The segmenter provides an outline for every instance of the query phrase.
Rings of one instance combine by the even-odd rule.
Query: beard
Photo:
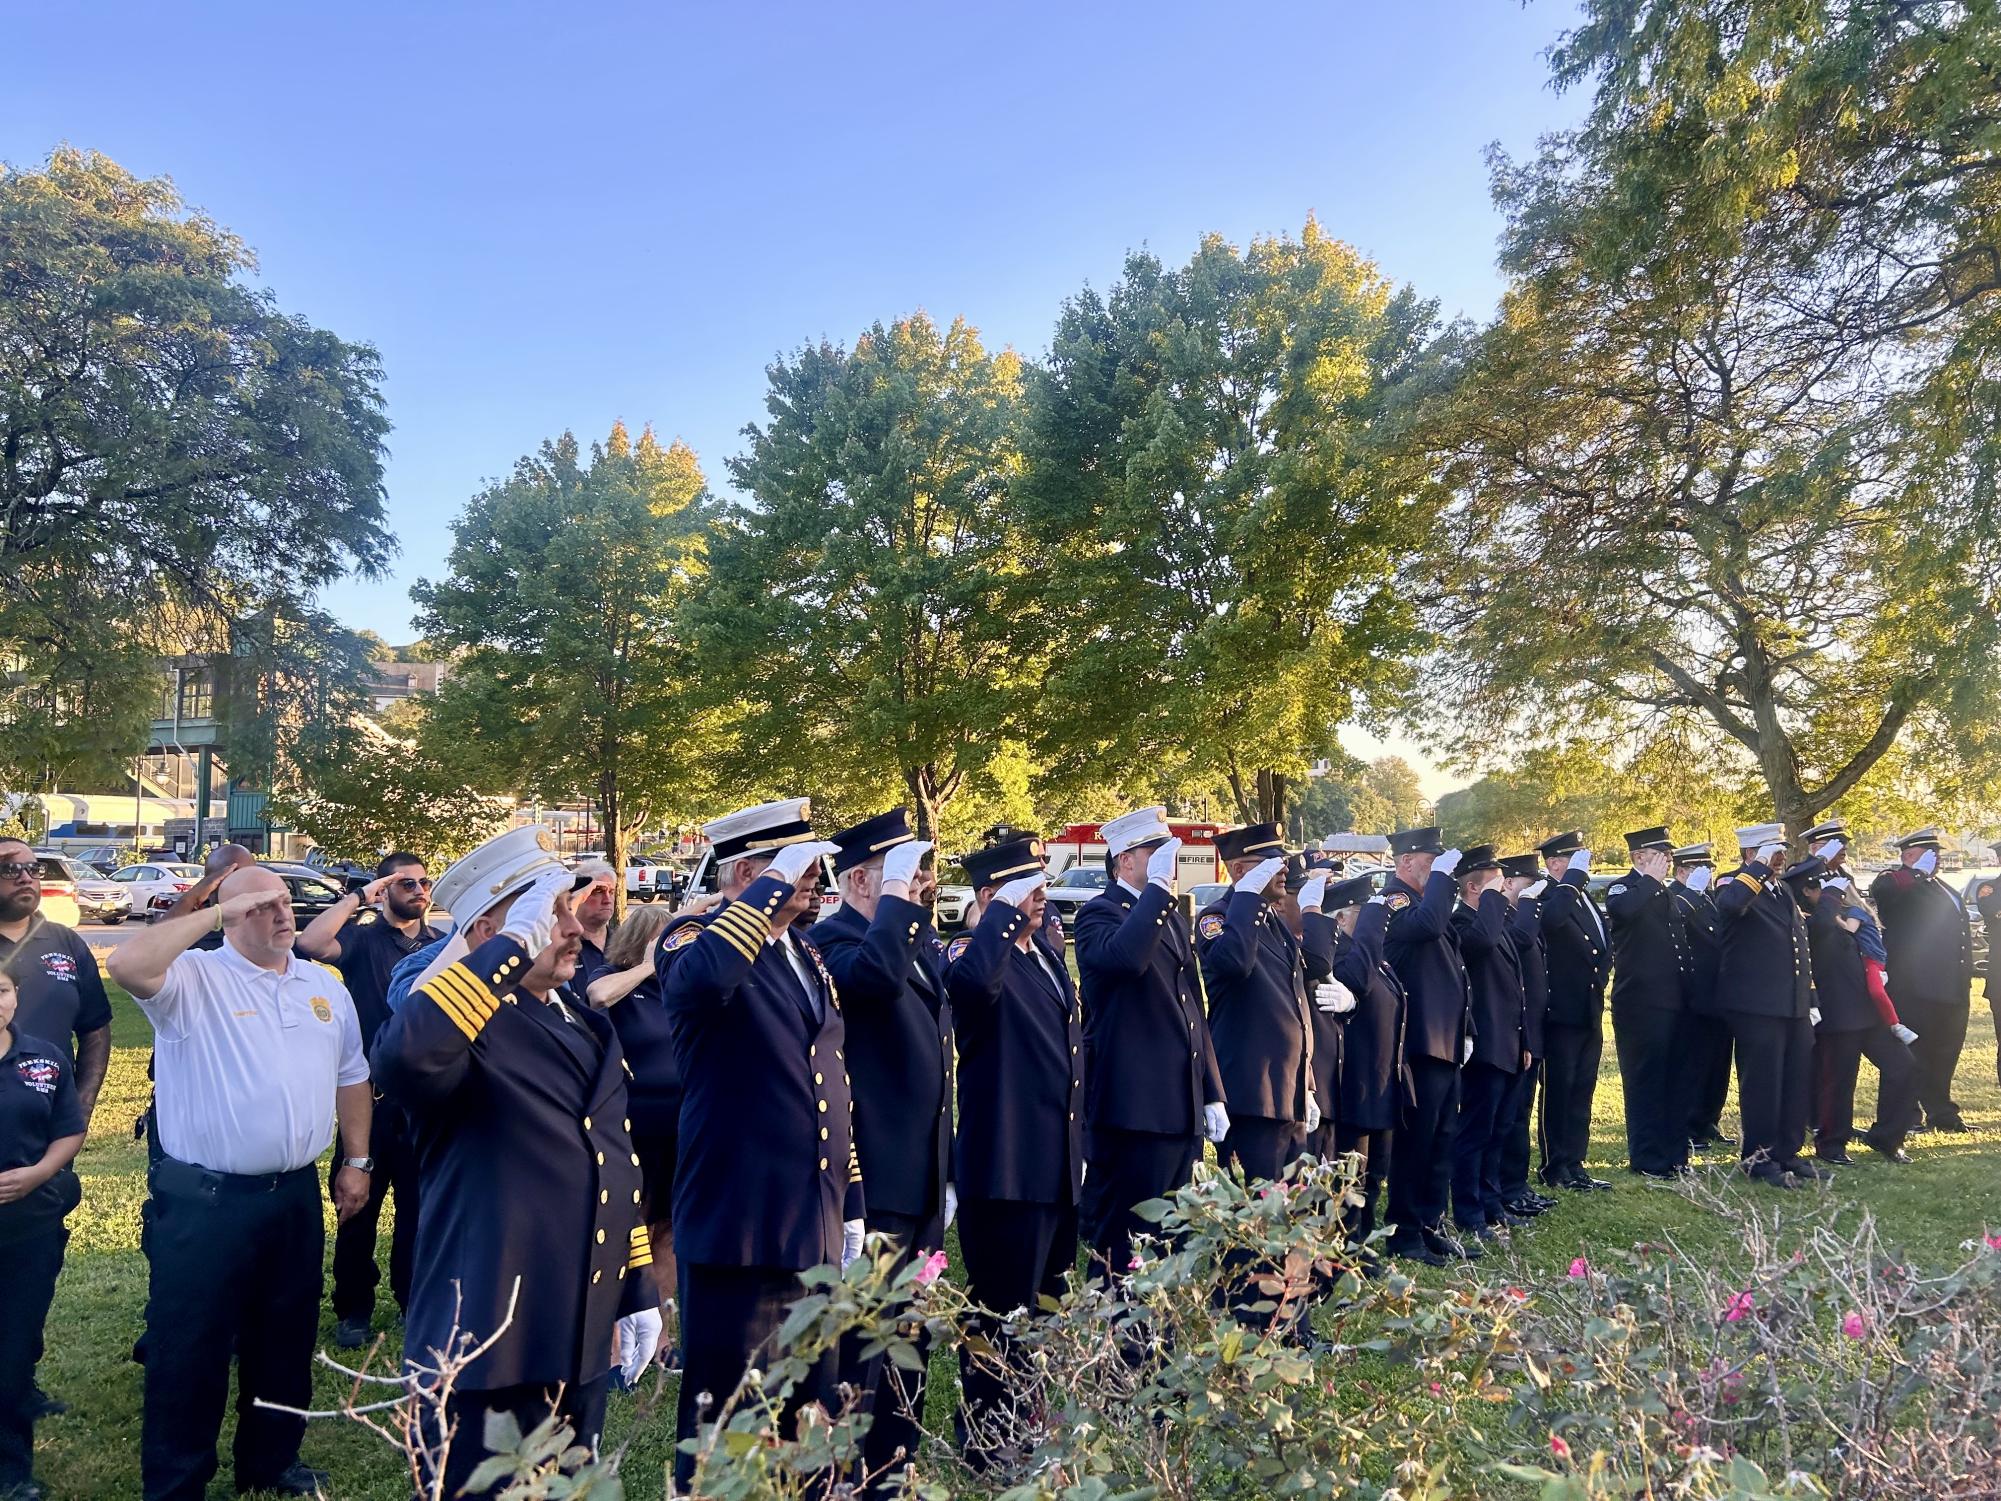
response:
[[[0,895],[0,922],[13,922],[29,916],[37,910],[41,896],[39,885],[29,885],[18,888],[10,888]]]
[[[428,909],[428,898],[422,896],[406,898],[391,894],[386,897],[384,904],[386,912],[391,921],[399,924],[421,919]]]

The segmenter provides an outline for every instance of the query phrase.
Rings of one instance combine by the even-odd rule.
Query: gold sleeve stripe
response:
[[[473,982],[459,966],[454,966],[434,977],[431,986],[436,991],[448,994],[471,1016],[477,1019],[482,1026],[497,1011],[498,1001],[491,992]]]
[[[650,1239],[645,1227],[634,1227],[630,1233],[629,1254],[627,1265],[628,1270],[634,1270],[652,1265],[653,1260]]]
[[[757,948],[755,943],[730,931],[711,924],[710,929],[723,941],[732,947],[747,960],[754,962],[757,956]]]
[[[1758,879],[1747,874],[1740,873],[1734,878],[1750,887],[1755,892],[1762,892],[1762,884]]]
[[[419,993],[430,999],[453,1023],[469,1041],[476,1040],[484,1025],[484,1021],[465,1011],[460,1003],[453,999],[433,982],[422,989]]]
[[[769,923],[739,903],[726,908],[710,925],[739,934],[745,938],[761,942],[769,933]]]

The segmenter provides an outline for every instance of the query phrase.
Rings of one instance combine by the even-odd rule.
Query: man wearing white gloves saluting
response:
[[[1169,1194],[1187,1182],[1204,1138],[1220,1144],[1230,1128],[1224,1089],[1202,1007],[1195,954],[1174,906],[1179,846],[1157,804],[1114,819],[1101,828],[1112,885],[1080,909],[1072,932],[1080,971],[1089,1067],[1085,1078],[1088,1175],[1081,1219],[1097,1273],[1123,1274],[1130,1267],[1132,1235],[1147,1228],[1132,1212],[1137,1203]]]
[[[867,1190],[869,1228],[883,1236],[901,1261],[942,1248],[953,1211],[951,1183],[953,1017],[945,991],[941,948],[931,921],[936,874],[924,864],[934,845],[915,836],[900,806],[831,836],[842,904],[808,934],[833,978],[847,1029],[845,1063],[855,1104],[857,1153]],[[895,1464],[899,1450],[913,1459],[918,1451],[923,1399],[922,1375],[905,1373],[879,1354],[863,1360],[860,1342],[844,1355],[843,1378],[864,1392],[874,1419],[864,1442],[864,1472],[881,1474]]]
[[[656,956],[683,1093],[673,1215],[681,1288],[683,1367],[677,1410],[677,1438],[687,1441],[718,1420],[756,1353],[779,1327],[788,1304],[801,1295],[800,1271],[859,1255],[865,1230],[843,1017],[835,985],[814,945],[799,936],[800,921],[817,908],[822,858],[839,847],[813,837],[808,799],[789,799],[739,811],[706,825],[724,904],[663,929]],[[794,1408],[814,1401],[835,1404],[836,1361],[822,1360],[795,1392]],[[685,1491],[694,1477],[695,1455],[676,1452],[676,1483]]]
[[[1583,1167],[1602,1052],[1606,985],[1610,969],[1610,943],[1605,925],[1587,886],[1592,854],[1579,831],[1567,831],[1539,844],[1549,882],[1540,900],[1541,928],[1545,943],[1548,994],[1542,1110],[1542,1178],[1546,1184],[1573,1190],[1608,1191],[1609,1183],[1587,1175]]]
[[[581,1444],[594,1444],[602,1425],[615,1325],[635,1376],[660,1335],[659,1297],[646,1271],[652,1256],[637,1204],[642,1179],[625,1118],[627,1077],[619,1038],[603,1014],[565,1004],[558,990],[573,974],[583,937],[569,902],[587,881],[563,869],[548,831],[530,826],[499,835],[455,863],[436,884],[433,901],[456,918],[456,931],[375,1037],[375,1084],[409,1114],[419,1166],[419,1218],[404,1346],[405,1360],[418,1384],[434,1381],[459,1336],[495,1342],[454,1377],[444,1417],[455,1426],[439,1494],[457,1495],[485,1456],[485,1415],[510,1412],[526,1432],[555,1410],[574,1426]]]
[[[1263,823],[1218,831],[1215,846],[1235,886],[1195,918],[1196,945],[1208,999],[1209,1020],[1219,1072],[1231,1107],[1229,1132],[1218,1155],[1235,1163],[1248,1181],[1275,1179],[1304,1150],[1308,1134],[1319,1129],[1323,1107],[1314,1092],[1314,1039],[1302,948],[1273,905],[1286,893],[1285,853],[1276,823]]]

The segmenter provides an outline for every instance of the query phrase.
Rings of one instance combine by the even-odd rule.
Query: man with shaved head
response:
[[[238,1418],[234,1442],[235,1489],[301,1496],[322,1494],[327,1478],[299,1461],[304,1420],[258,1405],[259,1399],[297,1409],[309,1405],[325,1246],[317,1162],[339,1125],[344,1158],[332,1181],[335,1206],[344,1220],[369,1199],[371,1088],[353,1001],[334,972],[294,956],[295,922],[285,881],[269,870],[240,862],[219,876],[216,906],[167,918],[119,946],[108,963],[112,979],[131,993],[155,1029],[155,1156],[149,1166],[150,1278],[141,1466],[146,1501],[199,1501],[213,1473],[233,1354],[238,1366]],[[219,948],[197,949],[206,935],[221,935]]]

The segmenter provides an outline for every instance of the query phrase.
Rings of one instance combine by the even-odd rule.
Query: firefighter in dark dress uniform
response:
[[[1453,929],[1470,984],[1473,1049],[1461,1073],[1461,1101],[1455,1136],[1452,1193],[1453,1217],[1459,1232],[1483,1240],[1494,1240],[1517,1219],[1503,1207],[1501,1188],[1502,1113],[1526,1064],[1523,1042],[1525,996],[1519,955],[1507,930],[1511,908],[1503,891],[1500,862],[1493,845],[1479,845],[1467,850],[1456,874],[1460,899],[1452,915]]]
[[[1323,923],[1332,928],[1333,978],[1346,994],[1352,1011],[1345,1024],[1342,1066],[1333,1105],[1336,1121],[1335,1152],[1357,1155],[1362,1202],[1347,1226],[1350,1240],[1364,1246],[1376,1228],[1398,1120],[1411,1103],[1405,1054],[1406,998],[1401,981],[1385,957],[1385,940],[1390,914],[1388,903],[1375,895],[1373,875],[1360,875],[1330,884],[1319,904],[1322,915],[1306,914],[1309,930]],[[1377,1264],[1374,1252],[1364,1252],[1364,1270],[1373,1270]]]
[[[1530,1219],[1555,1207],[1558,1202],[1535,1191],[1531,1184],[1533,1126],[1545,1052],[1545,1028],[1548,1005],[1547,957],[1541,930],[1540,898],[1548,886],[1535,853],[1502,857],[1503,891],[1511,905],[1506,926],[1517,956],[1524,995],[1522,1045],[1528,1063],[1517,1076],[1501,1113],[1503,1134],[1498,1172],[1503,1209],[1519,1219]]]
[[[1333,978],[1337,937],[1336,927],[1321,910],[1329,882],[1340,879],[1340,861],[1322,851],[1310,849],[1287,858],[1287,891],[1274,903],[1300,946],[1305,983],[1314,1003],[1311,1010],[1313,1094],[1319,1110],[1319,1125],[1306,1136],[1306,1154],[1324,1160],[1339,1156],[1337,1119],[1334,1104],[1339,1094],[1347,1026],[1356,1005],[1354,994]]]
[[[1630,1172],[1656,1179],[1672,1178],[1687,1167],[1688,1147],[1685,1058],[1681,1053],[1693,956],[1679,907],[1667,884],[1674,846],[1664,826],[1626,833],[1632,868],[1607,888],[1606,903],[1613,952],[1612,1017],[1621,1076]]]
[[[1219,1144],[1230,1129],[1225,1092],[1214,1054],[1192,944],[1174,906],[1179,846],[1157,804],[1117,818],[1101,827],[1112,885],[1079,909],[1070,938],[1077,957],[1086,1033],[1086,1145],[1088,1165],[1081,1226],[1097,1267],[1121,1275],[1131,1266],[1131,1236],[1148,1228],[1132,1211],[1145,1200],[1170,1195],[1188,1181],[1204,1138]]]
[[[1861,922],[1844,911],[1855,902],[1846,872],[1832,871],[1799,884],[1799,894],[1808,909],[1807,925],[1818,1020],[1814,1026],[1814,1130],[1816,1159],[1841,1167],[1851,1163],[1845,1147],[1854,1138],[1853,1117],[1860,1058],[1868,1057],[1879,1073],[1876,1120],[1860,1139],[1889,1162],[1909,1163],[1902,1143],[1916,1100],[1917,1067],[1906,1044],[1894,1033],[1872,997],[1868,972],[1857,936]]]
[[[1276,824],[1265,823],[1218,831],[1216,848],[1234,885],[1195,919],[1196,942],[1208,1004],[1209,1027],[1226,1097],[1231,1105],[1229,1134],[1221,1144],[1220,1159],[1237,1165],[1247,1180],[1274,1179],[1305,1150],[1307,1135],[1321,1126],[1321,1108],[1314,1095],[1312,1064],[1313,1036],[1302,948],[1274,905],[1286,894],[1285,854]]]
[[[841,905],[807,934],[833,978],[847,1029],[845,1052],[857,1119],[856,1147],[867,1192],[870,1225],[901,1261],[942,1247],[951,1216],[953,1012],[945,991],[942,951],[931,918],[935,871],[922,868],[933,844],[916,838],[901,807],[832,835]],[[859,1342],[846,1356],[844,1378],[871,1397],[872,1422],[864,1443],[864,1471],[874,1475],[917,1453],[923,1404],[923,1381],[878,1355],[863,1359]]]
[[[1405,1062],[1412,1096],[1393,1140],[1388,1213],[1396,1228],[1387,1245],[1392,1253],[1437,1266],[1455,1259],[1478,1259],[1479,1246],[1465,1247],[1446,1233],[1443,1222],[1448,1206],[1462,1065],[1471,1054],[1470,989],[1450,917],[1457,902],[1456,872],[1462,853],[1444,849],[1437,827],[1403,830],[1389,836],[1396,869],[1381,892],[1389,914],[1384,955],[1397,973],[1406,994]]]
[[[1723,1132],[1720,1119],[1728,1097],[1733,1046],[1729,1028],[1717,1012],[1715,997],[1720,938],[1719,921],[1713,898],[1714,862],[1709,844],[1679,847],[1672,852],[1674,878],[1668,883],[1689,943],[1691,961],[1683,1020],[1681,1048],[1688,1072],[1686,1129],[1691,1150],[1732,1149],[1738,1144]]]
[[[437,884],[435,900],[458,920],[455,935],[377,1034],[372,1064],[376,1085],[407,1112],[413,1131],[422,1204],[404,1346],[406,1363],[420,1386],[433,1380],[459,1346],[499,1337],[454,1376],[444,1419],[455,1425],[441,1493],[456,1496],[485,1455],[485,1414],[511,1412],[526,1432],[554,1409],[574,1425],[580,1444],[594,1444],[602,1426],[614,1331],[641,1367],[659,1341],[660,1318],[648,1275],[651,1256],[638,1215],[640,1173],[626,1121],[626,1070],[617,1036],[604,1016],[565,1006],[554,994],[575,964],[581,931],[567,905],[578,881],[557,861],[548,831],[529,826],[495,837],[456,863]]]
[[[1610,947],[1604,924],[1587,888],[1591,853],[1577,830],[1555,836],[1539,845],[1550,883],[1541,896],[1540,912],[1547,964],[1549,1000],[1546,1016],[1542,1124],[1542,1175],[1544,1183],[1574,1190],[1605,1190],[1611,1185],[1586,1174],[1582,1166],[1589,1144],[1591,1117],[1602,1052],[1604,999],[1610,961]]]
[[[1918,1034],[1910,1049],[1919,1066],[1918,1089],[1924,1128],[1959,1133],[1966,1129],[1950,1091],[1968,1025],[1973,967],[1970,925],[1958,894],[1936,875],[1943,839],[1938,829],[1927,826],[1895,842],[1903,864],[1876,877],[1869,893],[1879,916],[1888,953],[1888,988],[1902,1022]]]
[[[1740,1089],[1741,1157],[1750,1176],[1777,1187],[1795,1187],[1797,1179],[1826,1177],[1828,1171],[1800,1157],[1811,1107],[1813,991],[1810,952],[1802,913],[1783,875],[1788,870],[1783,826],[1775,823],[1738,829],[1743,864],[1719,880],[1716,901],[1721,931],[1716,1003],[1733,1033]],[[1816,855],[1798,863],[1793,872],[1799,880],[1819,873],[1825,858]]]
[[[673,1215],[681,1289],[683,1368],[677,1408],[677,1438],[697,1438],[703,1425],[721,1420],[754,1357],[765,1355],[789,1304],[804,1293],[797,1274],[818,1264],[846,1263],[861,1253],[866,1228],[842,1013],[835,987],[815,946],[796,931],[817,906],[821,859],[837,847],[813,837],[808,799],[790,799],[746,809],[706,825],[724,901],[717,909],[676,919],[662,934],[657,957],[683,1091]],[[837,1362],[827,1357],[796,1387],[792,1406],[835,1402]],[[694,1477],[696,1456],[676,1453],[677,1483],[685,1490]]]
[[[946,945],[947,986],[954,1007],[959,1053],[959,1120],[954,1169],[960,1197],[959,1237],[971,1299],[1004,1318],[1019,1309],[1034,1317],[1040,1296],[1061,1297],[1065,1275],[1076,1266],[1079,1200],[1083,1185],[1083,1026],[1080,1006],[1063,958],[1043,925],[1045,869],[1040,839],[1023,834],[967,854],[961,860],[979,904],[973,926]],[[1015,1425],[1002,1407],[1008,1392],[1004,1329],[986,1330],[999,1358],[961,1349],[961,1372],[968,1408],[961,1425],[969,1460],[979,1465]]]

